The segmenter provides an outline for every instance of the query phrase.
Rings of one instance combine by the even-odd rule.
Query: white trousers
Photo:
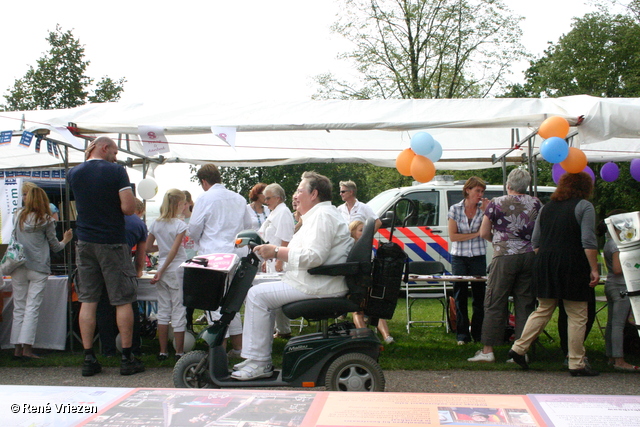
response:
[[[282,282],[269,282],[254,286],[249,291],[245,303],[244,329],[242,354],[242,358],[265,362],[271,362],[271,357],[275,319],[275,310],[290,302],[309,299],[339,297],[346,295],[346,291],[327,295],[308,295]]]
[[[35,341],[36,331],[38,322],[39,310],[43,299],[45,287],[48,279],[48,275],[43,273],[27,269],[25,266],[20,266],[13,271],[12,276],[12,292],[14,308],[13,313],[13,320],[10,341],[11,344],[22,344],[33,345]]]
[[[171,323],[174,332],[184,332],[186,328],[186,309],[183,304],[183,293],[182,284],[175,271],[164,272],[161,280],[156,283],[157,289],[157,301],[158,305],[157,314],[158,325],[167,325]]]

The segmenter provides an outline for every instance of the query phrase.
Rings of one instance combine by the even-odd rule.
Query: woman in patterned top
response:
[[[524,169],[515,169],[509,175],[507,181],[507,195],[495,198],[489,204],[485,212],[480,231],[482,237],[493,244],[494,253],[488,277],[484,306],[484,317],[481,340],[484,345],[483,349],[467,360],[471,362],[495,362],[493,346],[503,344],[505,328],[507,321],[507,309],[510,295],[514,295],[515,319],[515,338],[519,339],[529,314],[534,310],[536,299],[531,286],[532,267],[535,254],[531,241],[535,223],[541,204],[537,198],[524,194],[530,183],[530,174]]]
[[[452,243],[450,250],[451,256],[452,274],[466,276],[482,276],[486,274],[486,243],[480,235],[480,227],[485,209],[489,200],[483,197],[486,185],[479,177],[470,177],[463,187],[464,200],[450,207],[448,215],[448,225],[449,237]],[[483,304],[485,292],[485,282],[471,282],[473,301],[473,316],[471,322],[471,334],[469,330],[469,319],[467,305],[469,282],[456,282],[453,289],[456,308],[456,329],[458,345],[462,345],[473,340],[480,341],[484,312]]]

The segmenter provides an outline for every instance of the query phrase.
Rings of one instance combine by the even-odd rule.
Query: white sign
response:
[[[1,225],[2,231],[0,243],[9,243],[13,229],[13,217],[16,210],[21,207],[21,190],[22,178],[8,178],[0,181],[0,193],[0,201]]]
[[[141,139],[144,154],[149,157],[165,153],[170,151],[168,142],[164,134],[164,131],[162,127],[156,126],[138,125],[138,133]]]
[[[212,126],[211,129],[213,134],[222,140],[230,146],[235,150],[235,146],[236,128],[234,127],[218,127]]]

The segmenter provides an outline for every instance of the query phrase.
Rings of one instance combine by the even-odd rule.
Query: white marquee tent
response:
[[[163,162],[215,163],[224,166],[266,166],[312,162],[366,162],[392,168],[400,151],[410,146],[411,135],[419,131],[430,132],[443,146],[443,158],[435,164],[438,169],[477,169],[492,166],[492,157],[508,153],[509,161],[519,161],[526,150],[526,144],[518,144],[534,134],[538,126],[549,116],[564,116],[572,126],[572,145],[583,149],[590,161],[628,161],[638,156],[640,146],[640,98],[605,99],[585,95],[550,99],[478,99],[323,101],[311,101],[292,103],[265,102],[243,103],[214,102],[185,106],[112,103],[87,105],[71,109],[12,112],[0,112],[0,131],[14,130],[12,142],[0,145],[0,170],[62,165],[61,159],[49,155],[45,146],[36,154],[33,143],[30,147],[19,146],[21,130],[50,129],[48,137],[69,146],[69,165],[82,162],[85,140],[67,133],[67,126],[75,126],[74,133],[89,137],[104,133],[120,140],[121,152],[119,160],[143,158],[138,126],[154,126],[164,131],[170,151],[163,154]],[[234,148],[212,134],[212,126],[229,127],[237,130]],[[536,136],[533,140],[536,152],[542,140]]]

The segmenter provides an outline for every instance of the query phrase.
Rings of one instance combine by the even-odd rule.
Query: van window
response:
[[[463,195],[461,190],[452,190],[447,192],[447,196],[448,208],[450,209],[453,204],[459,203],[463,199]],[[483,196],[490,200],[496,197],[502,196],[507,193],[500,190],[486,190]]]
[[[396,204],[395,214],[396,220],[396,226],[435,226],[439,225],[439,191],[412,192],[406,195]],[[417,210],[416,214],[412,217],[404,224],[405,219],[412,209],[412,204]]]
[[[392,188],[381,193],[376,196],[366,204],[375,212],[380,214],[380,216],[384,216],[380,211],[380,210],[391,203],[393,199],[395,199],[400,192],[400,188]]]

